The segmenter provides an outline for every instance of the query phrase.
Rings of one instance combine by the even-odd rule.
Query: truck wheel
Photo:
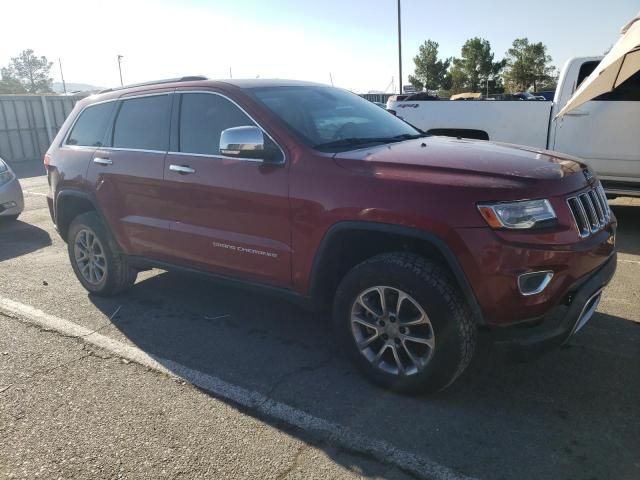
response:
[[[76,217],[71,223],[68,233],[68,252],[72,267],[77,277],[86,290],[97,295],[109,296],[122,292],[133,285],[137,277],[137,271],[131,268],[128,263],[126,257],[120,254],[117,245],[95,212],[87,212]]]
[[[407,393],[422,391],[433,392],[444,389],[459,377],[472,359],[477,340],[477,329],[465,299],[448,273],[435,263],[417,255],[406,253],[389,253],[376,256],[354,267],[340,283],[334,301],[334,329],[343,347],[359,369],[372,381],[386,388]]]

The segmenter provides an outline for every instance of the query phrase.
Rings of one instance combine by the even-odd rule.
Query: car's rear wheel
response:
[[[87,291],[99,295],[113,295],[125,290],[134,284],[137,276],[137,271],[130,267],[125,256],[121,254],[115,242],[95,212],[88,212],[80,215],[73,220],[68,230],[68,253],[75,275]]]
[[[448,272],[435,263],[416,255],[405,253],[390,253],[374,257],[353,268],[342,281],[336,294],[334,305],[334,326],[342,344],[352,359],[368,378],[387,388],[403,392],[438,391],[450,385],[464,370],[472,358],[476,343],[476,327],[465,300]]]
[[[7,223],[12,222],[17,220],[19,216],[19,214],[14,214],[16,215],[12,215],[0,216],[0,222],[5,223]]]

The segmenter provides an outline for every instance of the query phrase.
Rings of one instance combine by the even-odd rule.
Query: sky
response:
[[[27,0],[3,4],[3,25],[0,31],[0,66],[7,65],[12,57],[27,47],[55,62],[51,72],[54,81],[61,81],[57,60],[61,57],[65,81],[108,87],[119,85],[117,54],[123,55],[122,72],[124,84],[187,75],[202,74],[212,78],[289,78],[329,83],[361,93],[388,89],[393,79],[398,85],[397,0],[297,0],[57,0]],[[403,78],[413,72],[413,58],[423,40],[432,39],[439,42],[441,57],[459,56],[462,44],[469,38],[479,36],[489,40],[497,58],[502,58],[515,38],[524,37],[545,43],[558,69],[571,57],[600,55],[616,42],[621,27],[640,11],[640,0],[539,0],[518,6],[512,0],[456,1],[402,0]]]

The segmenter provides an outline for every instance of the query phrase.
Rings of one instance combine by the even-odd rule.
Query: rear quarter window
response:
[[[115,105],[114,101],[86,107],[80,114],[71,131],[65,143],[65,145],[98,147],[103,146],[103,141]]]

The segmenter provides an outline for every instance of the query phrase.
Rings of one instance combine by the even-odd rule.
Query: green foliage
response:
[[[17,79],[12,76],[10,71],[6,68],[0,68],[0,94],[18,94],[27,93],[25,88],[23,86]]]
[[[453,94],[462,92],[467,90],[468,78],[463,68],[461,60],[453,57],[451,68],[449,72],[449,76],[451,85],[451,91]]]
[[[418,92],[423,90],[424,88],[424,83],[422,82],[417,78],[413,75],[409,75],[408,78],[409,83],[415,88]]]
[[[452,65],[449,73],[451,77],[452,90],[460,92],[464,91],[477,92],[486,92],[487,82],[489,82],[491,88],[492,81],[498,78],[502,69],[504,68],[504,61],[494,62],[494,55],[489,41],[485,39],[475,37],[466,41],[461,50],[461,58],[453,58]]]
[[[447,72],[450,63],[448,59],[444,60],[438,59],[438,54],[439,44],[431,40],[427,40],[420,46],[418,55],[414,57],[415,69],[414,75],[410,76],[410,82],[415,85],[419,84],[428,90],[437,90],[441,88],[446,88],[447,80]]]
[[[555,69],[550,63],[553,59],[547,53],[547,48],[542,42],[530,43],[526,37],[514,40],[512,47],[507,51],[504,79],[506,86],[513,91],[524,91],[531,88],[535,91],[542,85],[553,83],[553,79],[556,74]]]
[[[28,49],[21,52],[17,57],[13,57],[9,66],[1,69],[0,89],[0,93],[47,93],[52,92],[52,80],[49,76],[52,65],[44,56],[37,57],[32,49]]]
[[[513,91],[524,91],[531,88],[538,91],[555,89],[558,78],[558,72],[551,64],[552,59],[547,53],[546,45],[540,43],[530,43],[527,38],[515,39],[504,60],[496,61],[489,41],[477,36],[466,41],[462,48],[460,58],[438,59],[439,44],[431,40],[425,41],[419,48],[419,54],[414,58],[415,74],[409,76],[409,82],[419,90],[438,90],[441,96],[464,92],[477,92],[486,93],[488,88],[489,94],[502,93],[507,89]]]

